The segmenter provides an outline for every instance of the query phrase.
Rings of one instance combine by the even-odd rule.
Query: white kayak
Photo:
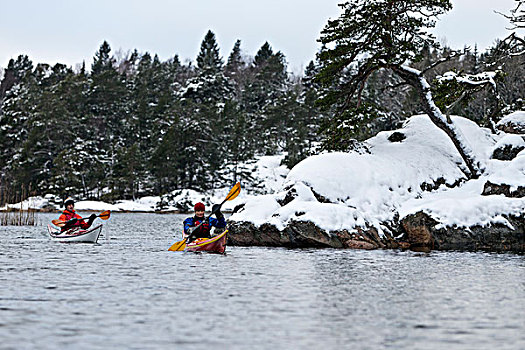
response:
[[[101,233],[102,228],[103,224],[86,229],[82,229],[79,227],[75,227],[63,232],[59,229],[52,226],[48,224],[48,231],[52,239],[56,241],[63,242],[75,242],[96,243]]]

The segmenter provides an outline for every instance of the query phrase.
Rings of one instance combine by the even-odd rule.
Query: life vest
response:
[[[226,228],[226,222],[224,216],[219,219],[209,217],[208,219],[204,218],[200,218],[193,216],[194,217],[189,217],[183,221],[184,227],[184,234],[188,234],[188,230],[195,227],[199,225],[202,220],[205,220],[203,224],[199,227],[199,229],[192,234],[192,238],[208,238],[212,235],[210,235],[212,227],[221,228]]]
[[[90,225],[82,220],[81,221],[82,217],[78,215],[75,211],[75,210],[70,211],[66,209],[63,212],[59,218],[60,221],[66,222],[72,219],[73,218],[77,218],[78,220],[75,224],[70,226],[66,228],[65,226],[62,230],[62,231],[75,227],[79,226],[84,229],[88,229]]]
[[[210,225],[209,220],[206,220],[206,218],[202,218],[194,217],[193,219],[194,227],[198,226],[203,221],[202,225],[199,227],[198,232],[194,233],[197,238],[204,237],[209,237],[211,228]]]

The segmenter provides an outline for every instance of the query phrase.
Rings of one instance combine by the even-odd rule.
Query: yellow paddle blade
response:
[[[237,182],[232,188],[226,197],[226,200],[230,201],[231,200],[232,200],[238,196],[241,190],[241,187],[240,182]]]
[[[178,242],[176,242],[167,250],[170,251],[182,251],[185,249],[186,245],[186,239],[183,240]]]
[[[105,211],[98,215],[99,218],[100,216],[100,219],[104,220],[108,220],[110,217],[110,210],[106,210],[108,211]]]
[[[65,225],[65,222],[61,221],[57,219],[53,220],[52,219],[52,223],[56,226],[61,227]]]

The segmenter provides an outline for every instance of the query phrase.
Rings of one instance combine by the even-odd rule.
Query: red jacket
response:
[[[69,227],[68,229],[74,227],[79,226],[83,229],[86,229],[90,227],[90,224],[85,222],[86,221],[82,220],[81,221],[82,217],[78,215],[75,211],[76,210],[70,211],[66,209],[64,211],[59,218],[60,221],[64,221],[64,222],[68,221],[73,218],[77,218],[78,220],[75,224]]]

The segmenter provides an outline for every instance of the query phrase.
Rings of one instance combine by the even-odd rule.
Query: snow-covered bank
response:
[[[366,142],[369,153],[331,153],[314,156],[303,161],[291,170],[280,193],[255,198],[249,201],[243,210],[233,215],[230,220],[258,225],[269,224],[282,231],[293,221],[310,221],[324,231],[353,230],[357,228],[374,227],[381,234],[386,229],[385,224],[422,210],[444,226],[469,228],[474,225],[508,224],[503,215],[521,215],[525,210],[525,198],[510,198],[500,195],[482,195],[484,184],[489,181],[514,187],[525,185],[525,149],[509,162],[491,158],[494,149],[502,145],[497,142],[509,136],[504,132],[494,134],[462,116],[452,118],[470,144],[479,159],[485,163],[486,171],[480,179],[467,181],[461,169],[465,165],[449,138],[424,115],[411,117],[400,130],[380,133]],[[520,112],[507,117],[506,123],[520,124],[519,118],[524,114]],[[511,143],[519,143],[520,136],[513,135]]]
[[[198,202],[204,202],[208,209],[213,204],[222,202],[231,188],[226,187],[205,193],[201,193],[193,190],[177,190],[164,196],[153,196],[140,198],[136,200],[120,200],[113,204],[99,201],[77,200],[74,207],[78,211],[101,211],[106,210],[126,212],[166,212],[191,211],[194,204]],[[281,188],[289,171],[286,167],[280,164],[285,155],[259,157],[253,165],[251,170],[256,188],[250,183],[241,182],[242,189],[240,195],[232,201],[228,201],[222,206],[222,211],[231,211],[238,205],[247,201],[261,193],[273,193]],[[43,197],[31,197],[21,203],[10,204],[0,208],[0,210],[13,209],[27,209],[56,211],[63,210],[62,199],[50,194]]]
[[[423,114],[409,119],[401,129],[380,133],[367,141],[360,151],[344,153],[340,152],[317,155],[304,160],[289,171],[280,164],[282,157],[261,157],[252,171],[253,183],[241,181],[243,190],[235,200],[224,204],[224,211],[230,211],[239,205],[243,206],[230,217],[230,240],[233,244],[248,245],[305,246],[363,248],[394,247],[407,243],[406,237],[414,233],[430,245],[439,244],[446,249],[468,249],[525,250],[525,143],[523,135],[511,134],[501,131],[495,134],[462,117],[452,118],[483,164],[485,172],[479,179],[468,180],[462,170],[466,167],[451,140]],[[77,210],[166,211],[190,210],[195,202],[202,201],[210,208],[210,204],[222,202],[230,188],[226,187],[204,194],[189,190],[176,191],[163,197],[148,197],[135,201],[120,201],[114,204],[80,201],[76,205]],[[515,113],[516,119],[507,117],[505,126],[512,125],[513,130],[522,128],[521,113]],[[43,199],[37,207],[43,208],[50,204]],[[419,244],[419,237],[414,237],[408,244]]]

